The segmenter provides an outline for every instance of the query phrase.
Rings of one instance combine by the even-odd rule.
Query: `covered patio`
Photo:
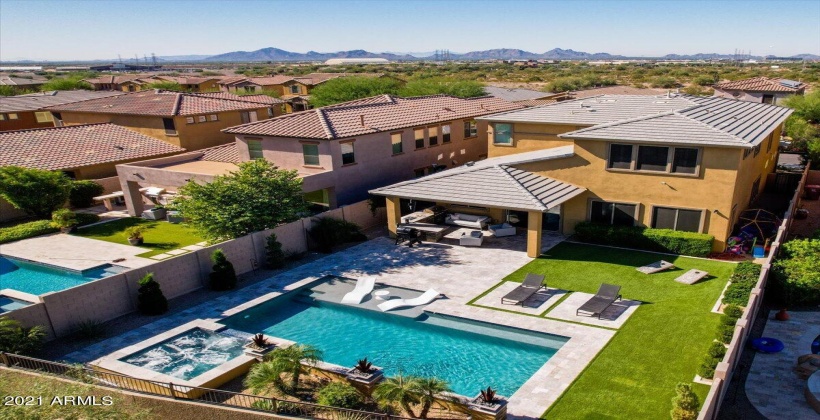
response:
[[[391,235],[396,235],[397,228],[405,222],[410,222],[419,212],[407,215],[408,210],[401,206],[401,199],[433,203],[439,213],[481,216],[489,218],[487,225],[496,225],[508,222],[513,212],[526,213],[527,255],[531,258],[539,257],[541,250],[544,215],[558,208],[563,203],[583,193],[587,189],[520,169],[515,165],[569,157],[575,155],[572,145],[471,162],[460,167],[369,191],[373,194],[386,197],[388,227]],[[482,229],[486,227],[484,222],[479,222],[474,229]],[[440,224],[442,218],[438,217],[436,223]]]

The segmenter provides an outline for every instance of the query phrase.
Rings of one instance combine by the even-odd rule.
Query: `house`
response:
[[[12,88],[15,93],[23,93],[27,91],[36,91],[40,89],[40,87],[48,81],[46,78],[32,74],[9,74],[5,75],[0,75],[0,86],[8,86]]]
[[[210,92],[219,91],[220,87],[218,83],[221,79],[218,77],[184,77],[164,76],[160,75],[140,80],[150,82],[169,82],[179,84],[184,91],[191,92]]]
[[[98,91],[103,90],[109,90],[127,92],[133,92],[141,90],[142,86],[150,83],[142,80],[140,80],[150,76],[133,74],[134,75],[107,75],[91,78],[83,79],[83,81],[91,85],[93,89]]]
[[[442,95],[409,98],[381,95],[316,109],[284,115],[268,120],[231,127],[223,131],[236,137],[236,143],[169,158],[120,166],[118,170],[124,191],[137,191],[142,187],[158,185],[172,191],[191,179],[208,180],[229,170],[234,164],[255,159],[266,159],[282,169],[296,170],[302,180],[307,199],[318,206],[334,208],[366,199],[370,189],[425,175],[485,158],[487,147],[487,123],[474,120],[478,116],[522,108],[501,99],[486,97],[465,99]],[[136,192],[129,201],[127,192],[126,203],[131,214],[139,214],[141,203]]]
[[[488,95],[529,107],[545,105],[557,102],[566,99],[566,94],[562,93],[555,93],[532,90],[528,89],[499,87],[493,86],[485,86],[484,90]]]
[[[59,105],[92,99],[121,95],[121,92],[75,90],[73,91],[57,91],[41,92],[7,97],[3,97],[0,101],[0,131],[19,130],[35,128],[42,128],[55,127],[51,112],[43,111],[42,108],[55,105]]]
[[[740,99],[738,100],[770,104],[779,104],[787,97],[793,95],[804,95],[806,84],[801,82],[785,79],[761,77],[756,77],[734,81],[726,81],[714,85],[714,96],[718,97]]]
[[[175,154],[183,152],[184,149],[111,123],[91,124],[0,132],[0,148],[4,151],[0,156],[0,166],[16,166],[65,172],[69,177],[76,179],[97,179],[116,175],[116,164]]]
[[[603,95],[481,117],[476,120],[488,123],[488,159],[475,165],[377,189],[370,192],[388,197],[388,216],[392,230],[405,211],[399,199],[411,199],[448,206],[455,210],[489,215],[497,222],[509,222],[528,229],[528,256],[539,256],[542,229],[571,235],[577,222],[588,221],[617,225],[642,226],[705,233],[714,235],[713,251],[723,251],[739,213],[754,203],[777,164],[777,145],[785,120],[793,111],[781,107],[722,98],[669,94],[661,96]]]
[[[52,113],[55,119],[55,124],[72,125],[104,122],[108,122],[123,126],[188,150],[196,150],[233,142],[233,136],[222,132],[224,128],[274,117],[281,113],[281,101],[275,98],[260,98],[246,99],[237,95],[210,96],[206,94],[186,93],[156,90],[146,90],[105,98],[95,99],[43,108]]]

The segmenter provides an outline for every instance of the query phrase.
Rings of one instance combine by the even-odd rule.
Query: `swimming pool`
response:
[[[0,289],[11,289],[35,295],[66,289],[83,284],[87,282],[107,277],[125,271],[124,267],[107,264],[82,272],[78,272],[34,263],[4,256],[0,256]]]
[[[230,328],[251,333],[263,332],[268,335],[313,345],[322,350],[324,361],[343,366],[354,366],[357,360],[366,357],[390,376],[398,373],[437,377],[447,380],[455,393],[471,397],[490,385],[502,395],[510,396],[555,354],[568,339],[564,337],[508,328],[485,323],[428,315],[415,319],[326,302],[313,301],[304,304],[305,294],[300,294],[293,298],[279,298],[248,309],[219,322]]]
[[[31,305],[31,302],[29,302],[5,296],[0,295],[0,313],[9,312],[13,310],[25,307]]]

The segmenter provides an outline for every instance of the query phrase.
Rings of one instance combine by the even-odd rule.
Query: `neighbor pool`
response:
[[[116,274],[125,270],[123,267],[107,264],[82,272],[78,272],[34,263],[4,256],[0,256],[0,289],[11,289],[35,295],[66,289]]]
[[[279,298],[248,309],[219,322],[230,328],[251,333],[263,332],[269,335],[313,345],[322,350],[324,361],[343,366],[354,366],[357,360],[366,357],[376,365],[384,368],[388,377],[399,373],[437,377],[447,380],[455,393],[473,397],[481,389],[491,386],[503,395],[510,396],[550,359],[568,338],[502,327],[490,324],[432,315],[415,319],[326,302],[303,303],[304,294],[294,298]]]
[[[31,303],[24,301],[5,296],[0,296],[0,313],[10,312],[10,311],[22,308],[31,305]]]
[[[124,357],[121,361],[181,379],[188,380],[201,374],[237,357],[243,353],[243,346],[247,339],[205,330],[200,328],[195,328],[174,337],[147,348],[137,353]]]

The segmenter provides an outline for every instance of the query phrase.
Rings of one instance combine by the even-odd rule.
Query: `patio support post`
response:
[[[140,186],[137,182],[131,181],[121,181],[121,185],[123,193],[123,197],[129,214],[131,216],[140,216],[144,209],[143,198],[140,191]]]
[[[395,238],[396,234],[396,230],[398,225],[400,221],[401,214],[400,207],[400,197],[386,197],[386,205],[387,221],[390,237]]]
[[[531,258],[536,258],[541,254],[542,234],[542,227],[543,213],[535,211],[528,212],[527,243],[527,255]]]

